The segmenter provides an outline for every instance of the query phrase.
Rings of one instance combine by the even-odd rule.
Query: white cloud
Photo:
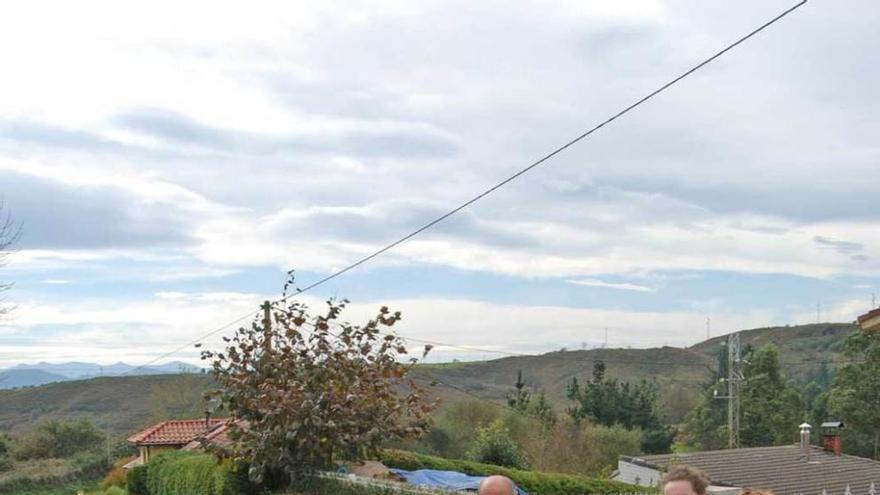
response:
[[[565,282],[575,285],[623,290],[637,291],[642,292],[653,292],[657,289],[647,286],[629,283],[616,283],[608,282],[598,279],[585,278],[585,279],[568,280]]]
[[[460,347],[519,353],[540,353],[562,348],[596,347],[603,344],[607,327],[611,347],[687,346],[704,339],[704,313],[683,311],[634,311],[546,306],[501,304],[461,299],[436,298],[354,302],[344,313],[344,320],[359,323],[375,316],[382,305],[403,313],[403,320],[393,328],[403,336],[449,344],[454,347],[438,346],[431,360],[497,358],[497,353],[465,350]],[[257,315],[260,302],[275,295],[226,292],[162,292],[147,300],[122,303],[96,299],[66,303],[54,301],[21,303],[16,310],[15,320],[0,328],[0,364],[35,361],[92,360],[102,362],[115,362],[124,357],[134,364],[140,364],[219,328],[221,323],[233,321],[243,316]],[[785,316],[764,311],[713,313],[713,328],[728,330],[765,326],[786,321]],[[222,346],[221,336],[231,334],[234,325],[206,339],[205,347]],[[316,297],[304,296],[297,298],[309,304],[313,312],[322,312],[325,303]],[[174,356],[195,362],[198,354],[195,349],[185,348]],[[423,344],[413,341],[410,346],[417,350]],[[249,325],[249,317],[237,324]]]

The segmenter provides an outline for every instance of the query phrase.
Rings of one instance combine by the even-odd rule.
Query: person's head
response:
[[[478,490],[478,495],[516,495],[516,490],[515,485],[508,477],[496,475],[485,478],[480,484]]]
[[[672,468],[663,478],[661,482],[661,488],[664,495],[706,495],[707,488],[709,485],[709,479],[707,475],[698,469],[683,465],[679,465]]]

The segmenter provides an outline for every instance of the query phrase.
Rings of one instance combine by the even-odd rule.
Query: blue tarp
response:
[[[426,469],[414,471],[408,471],[396,469],[390,469],[392,473],[397,474],[405,478],[408,483],[419,486],[438,488],[455,491],[477,491],[480,483],[486,477],[482,476],[470,476],[459,472],[434,470]],[[528,495],[528,493],[517,486],[516,488],[518,495]]]

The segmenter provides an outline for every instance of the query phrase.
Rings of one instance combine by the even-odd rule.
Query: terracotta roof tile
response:
[[[875,317],[880,317],[880,308],[877,308],[872,310],[865,314],[859,316],[858,319],[858,323],[860,324],[866,321]]]
[[[226,423],[221,426],[214,429],[202,438],[197,438],[183,447],[183,450],[199,450],[202,448],[203,440],[209,444],[222,447],[226,447],[231,444],[231,440],[229,437],[229,423]],[[242,420],[236,420],[237,425],[246,427],[247,423]]]
[[[184,445],[201,436],[211,432],[216,428],[227,421],[223,418],[212,418],[207,425],[205,419],[173,420],[161,422],[128,438],[128,442],[138,445]]]

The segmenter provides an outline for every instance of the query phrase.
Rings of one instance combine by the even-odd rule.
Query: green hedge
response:
[[[129,495],[149,495],[147,488],[147,466],[143,465],[133,467],[129,470],[126,476],[126,485]]]
[[[140,470],[135,469],[131,471],[127,480],[129,492],[134,495],[236,495],[248,493],[252,491],[246,479],[246,470],[238,469],[230,462],[218,463],[212,455],[177,451],[168,451],[157,455]]]
[[[576,495],[599,494],[656,493],[653,489],[610,480],[590,478],[574,475],[548,473],[507,468],[463,460],[453,460],[398,450],[388,449],[380,452],[380,459],[386,466],[406,470],[430,469],[456,471],[475,476],[502,475],[507,476],[523,489],[534,495]]]

